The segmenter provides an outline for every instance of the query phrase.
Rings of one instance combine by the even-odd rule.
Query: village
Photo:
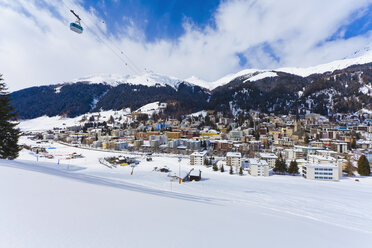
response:
[[[135,164],[134,160],[124,154],[143,154],[149,162],[153,154],[160,154],[166,156],[187,158],[190,166],[199,166],[210,167],[217,171],[240,175],[248,174],[252,176],[265,177],[275,174],[301,175],[304,179],[338,181],[344,176],[357,176],[358,161],[362,158],[372,164],[372,113],[361,113],[353,115],[338,115],[330,118],[316,114],[276,116],[272,114],[268,115],[255,111],[234,116],[221,112],[203,111],[177,119],[169,118],[161,113],[167,104],[156,102],[134,112],[124,111],[112,111],[108,114],[104,112],[87,114],[81,117],[78,125],[58,127],[42,132],[23,132],[28,136],[40,142],[53,141],[70,146],[101,151],[113,151],[123,154],[100,163],[110,167],[114,165],[112,160],[117,160],[119,166]],[[201,180],[201,170],[194,170],[197,179]]]

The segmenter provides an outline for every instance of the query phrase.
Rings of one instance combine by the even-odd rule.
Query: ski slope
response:
[[[109,74],[101,74],[83,77],[76,79],[72,80],[72,83],[81,82],[86,82],[94,84],[104,83],[112,86],[116,86],[120,84],[144,85],[147,86],[155,86],[157,85],[162,87],[169,86],[177,90],[179,85],[183,81],[171,76],[163,75],[151,72],[146,73],[141,75],[131,75]]]
[[[84,158],[65,160],[38,158],[28,151],[21,151],[19,159],[12,161],[0,160],[0,194],[2,201],[0,205],[0,247],[188,247],[192,244],[198,247],[346,247],[370,247],[372,240],[372,223],[371,200],[372,178],[359,178],[360,182],[356,182],[352,179],[343,179],[338,182],[309,181],[300,177],[284,176],[273,176],[266,178],[258,178],[247,175],[241,176],[217,172],[205,167],[194,167],[202,170],[203,181],[178,184],[170,181],[166,174],[153,171],[154,166],[168,166],[174,173],[178,173],[179,167],[176,156],[154,155],[152,162],[147,162],[141,154],[131,154],[141,162],[130,175],[132,168],[125,166],[111,169],[98,163],[98,158],[118,154],[111,152],[103,152],[70,147],[54,143],[43,145],[57,154],[82,153]],[[191,169],[186,156],[181,160],[181,171],[186,172]],[[22,137],[21,143],[33,144],[33,142]]]

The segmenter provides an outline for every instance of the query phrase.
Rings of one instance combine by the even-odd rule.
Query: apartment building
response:
[[[239,167],[242,165],[242,156],[240,152],[228,152],[226,155],[226,165],[230,166]]]
[[[340,166],[336,164],[305,164],[302,168],[302,173],[304,178],[314,180],[324,180],[335,181],[339,180],[340,177],[342,177],[342,166]]]
[[[190,165],[195,165],[200,166],[205,165],[205,160],[207,156],[207,152],[205,151],[201,152],[195,152],[190,155]]]
[[[249,167],[250,174],[253,176],[269,176],[269,164],[264,160],[262,160],[255,158],[251,159],[248,159]]]

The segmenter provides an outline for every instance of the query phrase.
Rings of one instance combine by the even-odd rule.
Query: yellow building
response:
[[[146,133],[147,135],[147,140],[150,136],[155,135],[160,135],[160,132],[158,131],[151,131]]]
[[[217,131],[213,130],[209,130],[207,131],[202,131],[201,134],[202,137],[211,137],[218,136],[219,134]]]
[[[111,141],[106,141],[108,142],[102,142],[102,148],[105,149],[114,149],[115,145],[115,143]]]
[[[169,139],[180,139],[181,137],[181,132],[165,132],[165,134],[168,138]]]

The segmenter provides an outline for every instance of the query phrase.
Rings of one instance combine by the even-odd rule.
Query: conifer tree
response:
[[[276,173],[284,174],[287,171],[286,164],[284,160],[280,158],[278,158],[275,162],[275,164],[273,170]]]
[[[218,171],[218,168],[216,163],[214,163],[213,166],[213,171]]]
[[[356,140],[354,137],[351,139],[350,146],[352,149],[356,149]]]
[[[306,136],[304,138],[304,143],[307,144],[310,142],[309,136],[306,134]]]
[[[243,168],[241,166],[239,170],[239,175],[241,175],[242,177],[243,173]]]
[[[273,170],[276,174],[278,172],[280,171],[281,163],[280,159],[278,159],[280,158],[276,159],[275,164]]]
[[[344,171],[345,172],[348,174],[346,175],[350,177],[354,176],[354,171],[356,171],[356,168],[355,168],[350,160],[348,160]]]
[[[358,166],[357,170],[360,175],[363,176],[370,176],[370,167],[369,162],[366,157],[367,156],[363,155],[359,158],[358,162]]]
[[[19,150],[20,150],[18,145],[19,131],[16,127],[17,124],[15,118],[17,116],[12,106],[10,106],[10,100],[9,93],[7,93],[7,89],[5,83],[3,83],[2,75],[0,73],[0,159],[14,159],[18,157]]]
[[[224,166],[222,164],[220,170],[223,174],[224,170]]]
[[[229,173],[232,174],[233,174],[233,166],[231,164]]]
[[[298,165],[296,161],[292,161],[291,160],[290,165],[288,168],[288,173],[292,175],[298,174],[299,173],[298,170],[299,170]]]

